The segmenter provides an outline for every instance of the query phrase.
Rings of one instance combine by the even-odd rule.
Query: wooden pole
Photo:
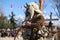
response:
[[[42,10],[43,0],[39,0],[40,6],[39,7],[42,12]]]

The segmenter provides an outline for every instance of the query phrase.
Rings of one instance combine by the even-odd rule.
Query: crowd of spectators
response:
[[[14,35],[16,31],[15,29],[11,29],[7,28],[9,29],[0,29],[0,37],[14,37]]]

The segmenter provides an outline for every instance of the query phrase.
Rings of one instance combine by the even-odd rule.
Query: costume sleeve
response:
[[[39,26],[37,27],[42,26],[43,26],[44,21],[44,17],[41,15],[36,18],[37,20],[37,22],[35,23],[31,23],[31,25],[35,26]]]

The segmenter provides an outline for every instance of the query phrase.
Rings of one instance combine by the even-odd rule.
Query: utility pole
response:
[[[50,14],[50,20],[52,23],[52,11]]]
[[[51,27],[53,23],[52,22],[52,11],[50,14],[50,19],[49,26]]]

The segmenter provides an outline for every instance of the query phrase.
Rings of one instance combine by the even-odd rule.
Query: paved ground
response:
[[[0,36],[0,40],[14,40],[14,38],[12,37],[3,37],[5,38],[1,37]],[[19,39],[15,39],[18,40],[24,40],[21,38]]]
[[[0,40],[14,40],[14,37],[3,37],[5,38],[1,37],[0,36]],[[21,38],[19,39],[15,39],[18,40],[24,40]],[[48,38],[47,40],[52,40]],[[40,39],[39,38],[39,40],[40,40]]]
[[[0,40],[14,40],[14,38],[12,37],[3,37],[5,38],[0,37]]]
[[[14,37],[0,37],[0,40],[14,40]],[[17,39],[16,37],[16,40],[23,40],[23,38],[21,37]]]

